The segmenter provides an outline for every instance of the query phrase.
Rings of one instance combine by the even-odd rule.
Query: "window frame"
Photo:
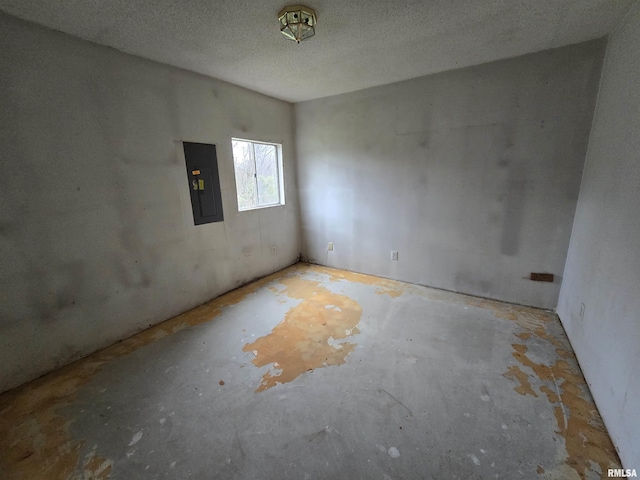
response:
[[[231,150],[234,173],[234,178],[236,190],[236,203],[238,212],[242,212],[261,209],[281,206],[285,206],[285,194],[284,173],[282,149],[282,144],[273,142],[235,137],[231,137]],[[255,154],[255,144],[269,145],[275,147],[276,153],[276,177],[278,193],[278,201],[273,203],[258,205],[245,208],[240,207],[238,192],[238,187],[236,171],[236,161],[233,150],[233,141],[250,143],[251,147],[252,157],[255,174],[254,174],[256,198],[260,199],[258,193],[257,168]]]

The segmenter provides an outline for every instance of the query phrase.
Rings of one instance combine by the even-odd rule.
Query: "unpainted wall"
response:
[[[590,42],[295,105],[303,256],[312,262],[517,303],[546,308],[556,307],[578,192],[605,44],[603,40]],[[530,282],[529,272],[554,273],[554,283]],[[399,251],[398,261],[391,260],[391,250]],[[334,242],[334,251],[328,251],[328,242]]]
[[[0,266],[0,390],[10,388],[202,303],[226,291],[295,262],[299,254],[298,215],[294,164],[293,113],[291,105],[226,83],[128,55],[0,14]],[[286,206],[238,213],[231,148],[231,136],[283,143]],[[182,146],[182,140],[217,144],[225,222],[194,227]]]
[[[575,351],[594,398],[625,467],[639,469],[640,463],[640,317],[640,3],[636,3],[620,27],[610,36],[584,173],[559,301],[558,312]]]

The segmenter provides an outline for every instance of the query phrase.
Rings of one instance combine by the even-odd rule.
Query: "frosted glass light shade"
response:
[[[309,38],[315,34],[316,16],[315,11],[308,7],[302,5],[286,6],[278,15],[281,33],[287,38],[295,41],[298,43],[303,40]]]

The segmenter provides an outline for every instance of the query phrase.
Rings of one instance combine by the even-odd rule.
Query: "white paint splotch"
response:
[[[397,458],[400,456],[400,452],[399,451],[396,447],[393,446],[388,449],[388,454],[393,458]]]
[[[130,440],[129,446],[132,446],[138,443],[141,439],[143,435],[143,430],[139,431],[133,436],[131,442]]]

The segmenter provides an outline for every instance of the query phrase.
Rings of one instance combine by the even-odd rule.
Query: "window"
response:
[[[239,211],[285,204],[284,203],[284,195],[282,165],[281,145],[232,138],[232,147]]]

